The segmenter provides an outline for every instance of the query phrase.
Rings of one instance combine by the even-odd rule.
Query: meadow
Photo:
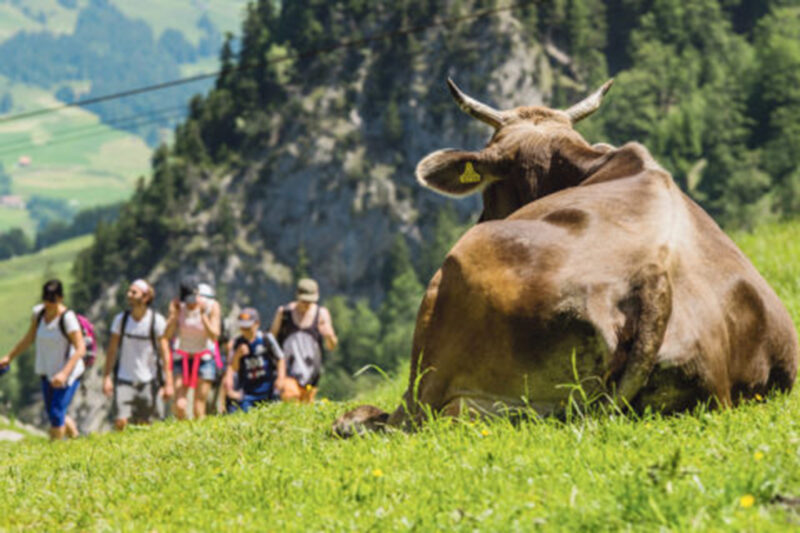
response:
[[[550,530],[700,530],[761,531],[796,530],[800,523],[800,403],[797,392],[761,399],[727,411],[699,410],[679,416],[625,416],[573,411],[567,420],[533,419],[514,424],[502,418],[482,421],[436,420],[415,433],[372,434],[342,442],[329,434],[332,420],[348,409],[365,401],[390,410],[396,406],[407,380],[405,371],[362,398],[342,403],[323,400],[312,406],[270,405],[246,415],[210,418],[198,423],[167,422],[118,434],[93,435],[71,442],[50,444],[38,438],[0,445],[0,470],[5,488],[0,504],[0,528],[50,530],[393,530],[483,530],[487,531]],[[752,234],[735,234],[737,241],[779,293],[797,322],[800,312],[799,224],[765,226]]]
[[[129,197],[137,179],[148,174],[150,162],[151,150],[142,139],[127,132],[103,125],[93,113],[77,108],[16,121],[0,123],[0,163],[12,180],[12,192],[27,199],[34,195],[65,200],[77,210],[124,200]],[[14,113],[57,106],[61,103],[48,93],[38,88],[11,82],[0,77],[0,82],[12,96],[15,104]],[[33,235],[34,225],[27,211],[0,207],[0,232],[19,226]],[[23,166],[18,164],[21,157],[30,157],[31,165]]]

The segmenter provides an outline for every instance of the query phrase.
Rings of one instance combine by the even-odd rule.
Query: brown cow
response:
[[[638,409],[648,406],[666,412],[685,409],[710,398],[725,406],[774,388],[790,390],[796,377],[798,354],[797,333],[783,304],[745,256],[698,205],[688,198],[642,145],[632,142],[619,148],[588,144],[572,125],[597,109],[611,82],[568,111],[529,106],[500,112],[467,96],[448,80],[452,94],[463,110],[496,129],[490,143],[480,152],[444,150],[427,155],[417,166],[417,179],[424,185],[447,195],[461,196],[483,191],[483,220],[459,239],[430,283],[419,310],[413,342],[411,373],[403,404],[391,416],[369,405],[345,414],[333,426],[340,436],[386,424],[405,428],[426,410],[455,415],[466,409],[484,414],[528,406],[543,414],[559,413],[570,390],[560,386],[574,382],[572,357],[580,377],[603,377],[583,382],[590,388],[595,384]]]

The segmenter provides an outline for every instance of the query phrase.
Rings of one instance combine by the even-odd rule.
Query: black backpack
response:
[[[164,385],[162,365],[155,334],[156,311],[152,310],[152,317],[149,332],[149,336],[146,338],[131,335],[132,338],[143,339],[149,339],[152,344],[156,361],[156,377],[159,387]],[[123,312],[119,342],[117,349],[117,357],[114,369],[114,378],[115,384],[118,380],[118,375],[123,343],[126,335],[125,330],[127,322],[131,311],[127,310]]]

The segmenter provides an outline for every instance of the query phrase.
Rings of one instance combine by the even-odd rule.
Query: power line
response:
[[[292,60],[305,59],[342,49],[360,46],[373,42],[385,39],[391,39],[401,36],[420,32],[437,27],[459,24],[468,20],[478,19],[526,6],[537,0],[523,0],[506,6],[477,11],[468,14],[410,27],[385,32],[359,39],[343,40],[326,47],[322,47],[301,52],[293,55],[288,54],[266,61],[266,65],[276,64]],[[192,76],[161,83],[127,90],[51,107],[0,117],[0,123],[15,121],[51,113],[74,107],[83,107],[98,103],[132,96],[173,87],[217,77],[224,70],[220,69],[216,71]],[[251,65],[235,67],[227,71],[245,71],[257,68],[263,65]]]
[[[53,132],[52,137],[58,137],[93,130],[113,128],[123,129],[130,126],[129,122],[151,117],[174,114],[179,112],[183,115],[186,111],[186,105],[180,105],[156,110],[143,114],[139,113],[132,115],[123,116],[100,122]],[[27,138],[5,144],[0,145],[0,153],[4,152],[8,149],[18,148],[22,150],[29,146],[34,147],[41,146],[31,139]]]
[[[107,132],[107,125],[122,128],[137,124],[129,124],[129,122],[156,116],[173,111],[184,111],[186,106],[178,106],[156,110],[145,115],[130,115],[123,117],[118,117],[106,122],[77,127],[58,132],[55,136],[59,141],[55,144],[61,144],[60,135],[96,130],[103,133]],[[6,144],[0,144],[0,156],[18,151],[33,150],[55,143],[52,139],[45,144],[37,144],[30,139],[23,139],[18,141]],[[459,53],[488,51],[491,45],[483,43],[458,44]],[[401,56],[394,56],[399,57],[409,58],[419,56],[428,52],[423,49],[411,51],[405,50]],[[77,141],[85,137],[78,136]],[[64,139],[65,142],[72,139]]]
[[[46,148],[56,145],[73,142],[102,135],[107,135],[110,133],[106,128],[101,128],[105,131],[93,131],[86,134],[52,140],[39,145],[33,145],[27,149],[31,151]],[[172,116],[154,118],[140,117],[146,119],[138,123],[131,123],[130,126],[142,126],[152,124],[156,124],[162,121],[170,122],[176,120],[181,120],[184,114],[180,113]],[[0,156],[2,156],[21,151],[23,149],[17,148],[13,148],[0,151]]]

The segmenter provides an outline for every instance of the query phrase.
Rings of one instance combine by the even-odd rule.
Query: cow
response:
[[[429,412],[447,415],[499,413],[522,409],[544,415],[561,414],[576,379],[590,390],[635,411],[650,408],[667,413],[685,410],[703,402],[725,407],[774,389],[790,390],[797,374],[798,346],[796,330],[782,302],[742,252],[693,199],[687,197],[643,145],[632,142],[617,148],[607,144],[590,145],[572,126],[598,109],[613,81],[608,82],[584,100],[564,111],[537,106],[501,111],[467,96],[448,78],[449,89],[462,110],[495,129],[490,141],[482,151],[438,150],[422,159],[415,170],[419,184],[455,198],[482,192],[484,209],[479,221],[454,246],[428,286],[419,309],[413,339],[409,385],[400,406],[390,415],[373,406],[362,406],[338,418],[332,430],[342,437],[370,429],[415,427]]]

